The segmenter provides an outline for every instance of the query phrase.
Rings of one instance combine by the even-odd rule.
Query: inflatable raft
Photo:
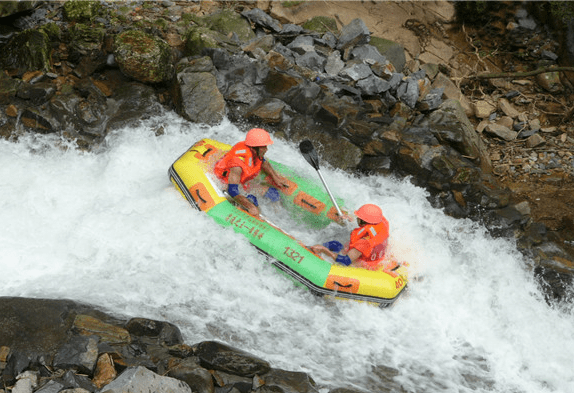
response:
[[[234,203],[222,190],[222,185],[212,172],[215,164],[232,146],[209,139],[202,139],[189,148],[169,169],[169,176],[176,188],[192,206],[206,213],[222,226],[232,227],[234,231],[241,234],[254,246],[271,261],[273,265],[316,295],[374,303],[382,307],[390,306],[407,288],[407,273],[405,267],[395,263],[393,268],[375,271],[335,264],[312,252],[307,246],[263,218],[255,217],[238,207]],[[296,215],[300,215],[315,228],[324,227],[337,218],[337,211],[327,193],[308,180],[298,176],[286,166],[270,160],[275,170],[290,180],[289,187],[281,191],[282,204]]]

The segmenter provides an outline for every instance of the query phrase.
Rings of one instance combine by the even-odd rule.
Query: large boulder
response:
[[[47,33],[41,30],[34,30],[30,29],[14,35],[3,48],[2,55],[0,58],[0,64],[4,70],[7,70],[13,74],[20,76],[26,72],[39,70],[46,71],[50,71],[50,57],[51,45],[49,37]]]
[[[171,50],[170,46],[162,39],[151,35],[139,30],[127,30],[116,37],[114,43],[114,52],[115,60],[122,72],[136,80],[145,83],[156,83],[169,81],[173,78],[174,72]]]
[[[217,87],[217,82],[215,77],[212,73],[206,72],[186,72],[184,71],[177,74],[177,81],[174,88],[174,95],[177,112],[182,116],[190,121],[212,125],[219,124],[225,116],[226,106],[223,96]]]

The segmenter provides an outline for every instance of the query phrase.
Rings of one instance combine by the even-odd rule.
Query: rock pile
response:
[[[0,312],[3,322],[0,326],[0,372],[4,389],[0,388],[0,392],[25,393],[55,393],[62,392],[89,393],[117,392],[121,391],[142,392],[146,391],[183,393],[246,392],[265,392],[276,391],[317,393],[319,389],[307,374],[274,368],[267,361],[219,342],[207,341],[191,345],[185,344],[179,329],[171,323],[140,318],[126,320],[111,316],[91,306],[70,301],[0,297]],[[333,388],[332,393],[342,390]]]

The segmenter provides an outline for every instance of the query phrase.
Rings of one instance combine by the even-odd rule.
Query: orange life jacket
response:
[[[383,216],[383,221],[378,224],[367,224],[361,227],[357,228],[351,232],[350,241],[348,249],[356,248],[355,246],[359,240],[366,239],[369,246],[367,250],[360,246],[361,255],[358,259],[366,269],[377,270],[377,265],[384,259],[387,247],[389,232],[389,223]]]
[[[261,169],[263,162],[258,156],[254,155],[249,147],[243,142],[239,142],[217,162],[214,168],[214,172],[218,178],[228,184],[229,170],[234,167],[240,167],[242,170],[240,181],[243,185],[257,176]]]

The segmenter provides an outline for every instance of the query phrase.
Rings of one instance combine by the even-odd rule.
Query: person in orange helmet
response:
[[[258,175],[262,170],[271,177],[273,183],[279,187],[287,187],[284,178],[275,171],[271,165],[264,157],[269,145],[273,143],[268,132],[260,128],[254,128],[249,130],[244,141],[238,143],[217,162],[214,168],[215,175],[226,184],[227,182],[227,193],[240,205],[249,213],[256,216],[260,215],[257,198],[250,194],[245,196],[240,193],[239,185],[241,184],[247,190],[247,183]],[[280,198],[278,190],[274,187],[270,187],[265,196],[275,202]]]
[[[382,210],[379,206],[372,204],[365,204],[354,212],[357,218],[358,227],[351,232],[349,244],[345,251],[341,252],[343,245],[337,241],[331,241],[323,244],[310,247],[312,251],[318,254],[322,253],[329,256],[338,263],[348,266],[352,265],[365,268],[371,270],[376,270],[380,262],[384,259],[386,252],[389,234],[389,224],[387,220],[383,215]]]

